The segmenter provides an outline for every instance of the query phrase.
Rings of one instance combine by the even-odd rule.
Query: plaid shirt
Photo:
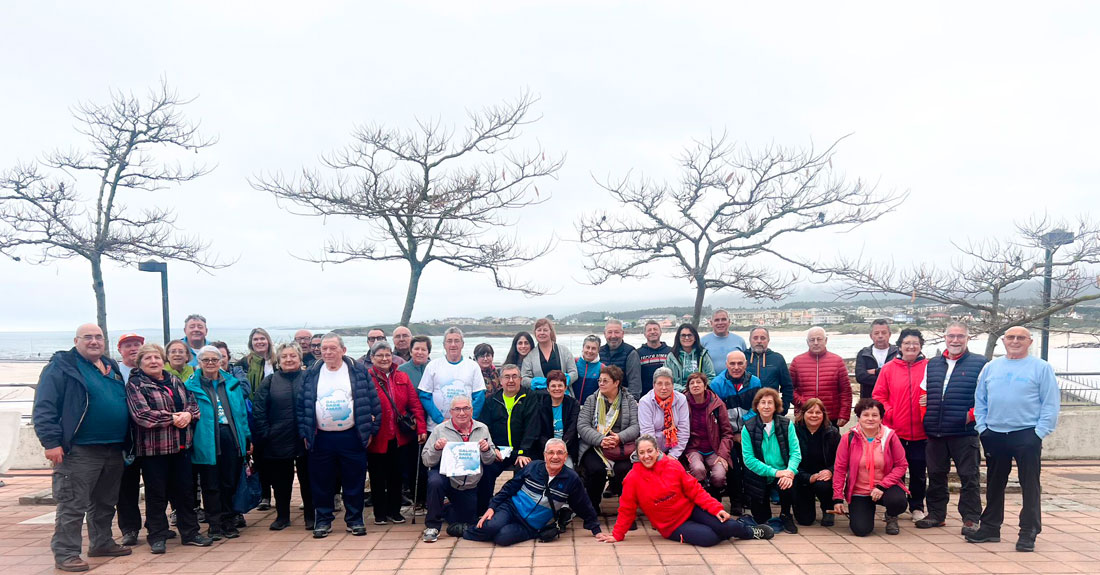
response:
[[[136,433],[136,455],[143,456],[171,455],[191,447],[195,424],[199,417],[199,408],[195,397],[178,378],[167,372],[163,372],[164,377],[170,382],[171,393],[139,369],[134,369],[126,386],[127,401],[132,420],[137,424]],[[190,425],[181,429],[174,426],[172,414],[177,411],[172,394],[179,394],[183,401],[185,411],[191,413],[192,419]]]

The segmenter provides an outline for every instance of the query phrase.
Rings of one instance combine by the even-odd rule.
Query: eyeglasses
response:
[[[80,337],[81,340],[85,342],[100,341],[104,341],[104,335],[85,335]]]
[[[947,334],[943,337],[947,340],[964,340],[968,338],[966,334]]]
[[[692,339],[696,336],[690,333],[684,333],[678,336],[682,339],[686,339],[684,338]]]
[[[317,343],[319,344],[311,344],[310,347],[312,349],[319,349],[321,348],[321,344]]]
[[[368,342],[372,342],[383,341],[386,339],[385,336],[378,336],[376,337],[368,337]]]
[[[452,406],[451,411],[458,412],[468,412],[472,411],[472,407],[470,406],[466,406],[464,407],[453,407]]]
[[[199,360],[201,363],[208,364],[213,364],[218,363],[222,360],[215,358],[204,358]]]

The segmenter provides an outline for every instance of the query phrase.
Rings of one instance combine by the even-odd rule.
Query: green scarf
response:
[[[249,353],[248,369],[246,377],[254,393],[259,390],[260,385],[264,378],[264,372],[265,358],[254,353]]]
[[[623,391],[621,388],[619,393],[613,401],[609,404],[601,393],[597,392],[597,409],[595,425],[598,431],[605,436],[610,433],[619,416]],[[595,445],[594,448],[606,467],[608,477],[613,476],[613,464],[604,454],[601,445]]]
[[[188,381],[194,373],[194,368],[186,363],[180,371],[175,370],[169,365],[165,365],[164,370],[176,376],[183,382]]]

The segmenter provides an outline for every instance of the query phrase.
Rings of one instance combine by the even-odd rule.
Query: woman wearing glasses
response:
[[[678,327],[676,340],[665,362],[665,366],[672,371],[675,392],[686,393],[688,377],[693,373],[700,372],[705,374],[708,380],[713,379],[716,374],[711,358],[705,348],[701,346],[698,331],[691,323],[683,323]]]

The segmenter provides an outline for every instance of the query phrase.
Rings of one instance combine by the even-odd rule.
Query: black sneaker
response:
[[[389,519],[392,523],[397,524],[401,524],[406,523],[406,518],[399,513],[390,516]]]
[[[1032,552],[1035,550],[1036,532],[1031,530],[1021,530],[1015,548],[1017,552]]]
[[[266,511],[271,509],[270,499],[264,498],[260,502],[256,508],[257,510],[262,511]]]
[[[172,539],[177,537],[177,532],[173,530],[168,530],[167,537],[168,539]]]
[[[240,531],[235,528],[229,528],[224,531],[224,537],[227,539],[234,539],[240,537]]]
[[[822,518],[820,523],[822,527],[833,527],[835,524],[835,516],[829,513],[825,513]]]
[[[462,538],[465,532],[468,527],[468,525],[464,523],[453,523],[448,525],[446,532],[449,536],[456,538]]]
[[[560,533],[565,533],[570,524],[575,516],[574,512],[569,507],[564,507],[558,511],[556,520],[557,526]]]
[[[137,545],[138,537],[138,532],[131,531],[127,532],[124,532],[120,541],[121,545],[132,547]]]
[[[208,529],[207,536],[214,541],[221,541],[224,537],[222,532],[212,529]]]
[[[239,529],[247,527],[247,522],[242,514],[237,514],[235,521],[235,525],[234,523],[235,528]]]
[[[290,520],[282,518],[278,518],[274,521],[273,521],[269,527],[270,530],[278,531],[284,529],[290,525]]]
[[[768,524],[759,524],[751,527],[753,539],[761,539],[766,540],[774,538],[774,531]]]
[[[363,536],[367,535],[367,530],[365,525],[356,525],[352,526],[347,526],[346,531],[350,533],[354,536]]]
[[[313,538],[318,539],[327,537],[331,531],[331,525],[321,525],[319,524],[314,527],[313,532]]]
[[[383,526],[388,524],[387,518],[384,516],[375,515],[373,522],[376,526]]]
[[[975,543],[1000,542],[1000,538],[999,529],[983,525],[971,534],[965,536],[966,542]]]
[[[885,517],[885,524],[886,522],[885,530],[886,534],[891,535],[897,535],[900,533],[900,529],[897,516],[889,516],[889,515]]]
[[[163,539],[159,541],[153,541],[149,543],[151,554],[164,554],[166,551],[166,543]]]
[[[208,547],[212,545],[213,541],[210,537],[205,536],[200,533],[190,538],[181,540],[181,544],[185,545],[201,547]]]
[[[798,527],[793,518],[790,514],[780,514],[780,520],[782,523],[784,532],[792,534],[798,534]]]

